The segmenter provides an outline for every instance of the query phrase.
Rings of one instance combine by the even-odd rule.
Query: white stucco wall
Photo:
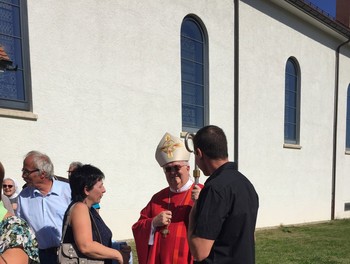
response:
[[[154,193],[167,185],[164,175],[154,158],[154,150],[165,131],[180,136],[181,124],[180,28],[184,16],[194,14],[202,20],[208,33],[209,49],[209,88],[210,122],[223,128],[228,138],[230,159],[233,160],[234,114],[234,52],[233,1],[211,1],[181,0],[177,1],[65,0],[28,0],[28,5],[33,111],[38,117],[37,121],[0,117],[0,158],[6,169],[6,176],[15,177],[22,186],[21,172],[23,156],[32,149],[44,152],[52,158],[57,175],[65,176],[70,161],[79,161],[99,167],[106,175],[105,184],[107,191],[101,202],[101,214],[114,233],[114,239],[132,239],[131,226],[139,218],[139,213]],[[295,12],[286,11],[272,1],[241,0],[239,4],[240,45],[239,54],[239,101],[239,168],[254,184],[260,196],[260,206],[257,226],[261,227],[329,220],[331,215],[331,200],[334,86],[335,82],[335,49],[343,40],[331,34],[321,25],[317,26]],[[344,212],[344,202],[350,202],[348,169],[350,164],[350,156],[344,154],[345,136],[346,96],[350,73],[349,46],[346,53],[341,55],[339,88],[339,117],[337,155],[336,218],[350,217],[349,212]],[[301,71],[301,149],[283,148],[284,128],[284,81],[285,63],[290,56],[297,58]],[[202,176],[199,181],[204,182],[206,178]]]
[[[201,19],[206,27],[209,35],[211,104],[220,111],[211,111],[211,119],[230,133],[233,129],[233,117],[221,120],[222,113],[233,113],[233,58],[232,1],[221,1],[220,6],[211,1],[98,1],[94,0],[54,1],[28,0],[28,9],[33,101],[33,111],[38,117],[37,121],[6,118],[0,118],[1,134],[1,160],[6,168],[7,176],[15,177],[22,186],[21,172],[23,156],[30,150],[39,150],[49,155],[55,166],[55,174],[65,176],[70,161],[79,161],[99,167],[106,175],[105,184],[107,191],[101,202],[101,214],[114,233],[114,239],[132,239],[131,225],[138,220],[140,210],[144,207],[154,193],[167,185],[164,175],[154,157],[155,148],[165,132],[180,136],[181,128],[180,28],[184,16],[193,13]],[[228,18],[223,21],[216,18]]]
[[[258,226],[261,227],[329,220],[331,216],[331,198],[334,96],[335,70],[335,49],[342,41],[333,37],[299,17],[284,10],[268,1],[248,1],[241,1],[240,10],[240,106],[240,170],[251,179],[260,195],[260,204]],[[289,57],[293,57],[299,62],[301,73],[301,88],[300,141],[301,149],[289,149],[283,147],[284,129],[284,97],[285,65]],[[339,189],[335,199],[344,199]],[[340,166],[345,170],[345,162]],[[338,217],[344,214],[337,213]],[[344,151],[339,152],[344,156]],[[338,175],[341,180],[343,175]],[[344,123],[344,119],[338,121]]]
[[[347,95],[350,83],[350,50],[346,45],[340,48],[341,53],[339,56],[339,96],[338,119],[339,124],[337,134],[337,152],[336,187],[335,191],[336,195],[335,206],[335,217],[340,218],[350,218],[350,211],[344,211],[345,203],[350,203],[350,179],[349,175],[350,161],[350,152],[345,152],[346,140],[346,124],[344,121],[347,117]]]

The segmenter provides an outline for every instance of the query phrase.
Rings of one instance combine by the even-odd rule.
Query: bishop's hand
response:
[[[153,218],[152,225],[155,227],[160,227],[165,225],[169,225],[171,221],[172,216],[172,212],[168,210],[167,211],[163,211]]]

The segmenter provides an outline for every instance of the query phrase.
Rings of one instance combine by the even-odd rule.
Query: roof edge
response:
[[[286,2],[292,5],[308,15],[322,23],[336,32],[345,37],[349,39],[350,39],[350,28],[347,27],[325,12],[324,12],[309,2],[301,0],[283,0]]]

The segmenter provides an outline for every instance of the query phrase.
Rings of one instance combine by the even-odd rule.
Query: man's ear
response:
[[[202,158],[203,154],[201,150],[198,148],[196,148],[195,151],[195,155],[199,157],[200,158]]]

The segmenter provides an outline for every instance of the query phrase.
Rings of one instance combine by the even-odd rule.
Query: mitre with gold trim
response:
[[[188,161],[190,158],[190,152],[188,152],[185,146],[183,141],[179,138],[172,135],[167,132],[162,138],[158,145],[155,153],[155,157],[160,166],[162,167],[168,163],[176,161]]]

